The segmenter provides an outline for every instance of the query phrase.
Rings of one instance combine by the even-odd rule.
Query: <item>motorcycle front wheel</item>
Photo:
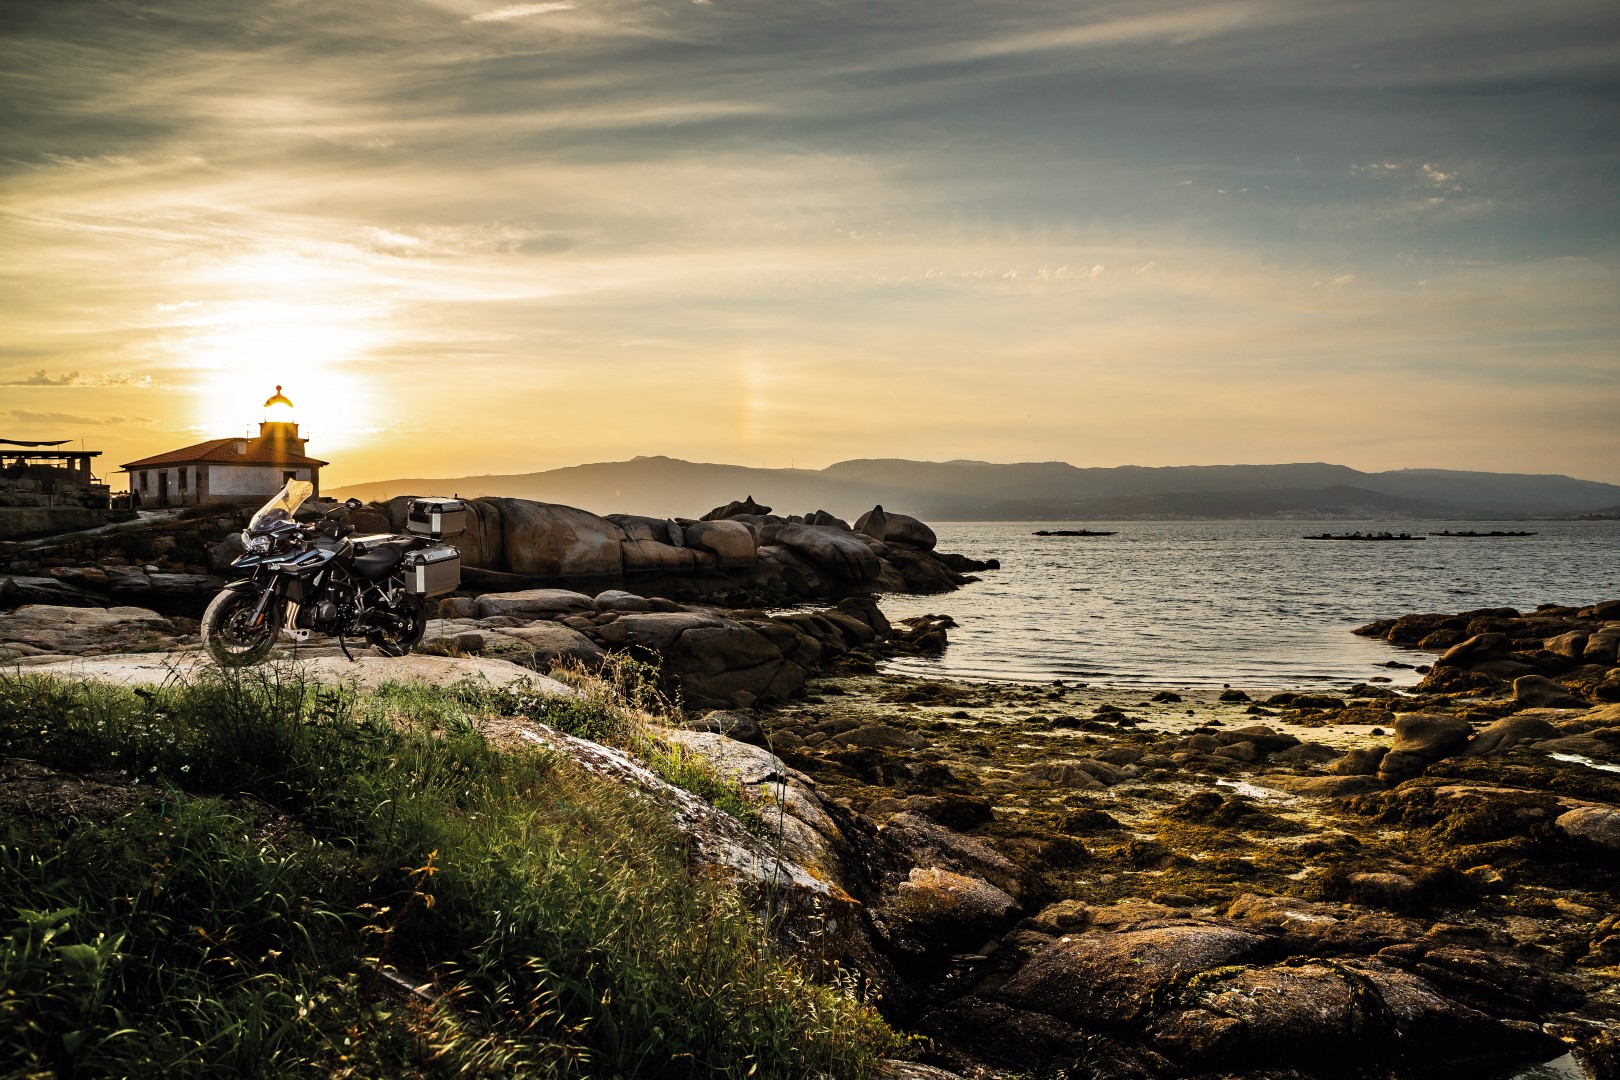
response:
[[[367,633],[367,642],[385,656],[404,656],[423,638],[427,621],[426,604],[421,596],[404,592],[396,604],[383,613],[384,626]]]
[[[221,667],[241,667],[256,664],[264,660],[278,640],[283,620],[282,603],[273,599],[256,625],[251,622],[260,597],[254,592],[227,589],[221,592],[210,602],[201,620],[201,636],[203,645]]]

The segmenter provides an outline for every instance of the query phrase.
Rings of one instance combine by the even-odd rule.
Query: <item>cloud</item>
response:
[[[489,10],[471,16],[469,22],[503,21],[575,9],[576,5],[572,0],[554,0],[554,2],[526,3],[512,4]]]
[[[111,373],[83,375],[78,371],[72,371],[57,375],[51,375],[41,368],[30,376],[20,379],[0,380],[0,386],[65,387],[79,387],[83,386],[106,387],[116,386],[149,387],[153,384],[152,376]]]
[[[42,412],[23,410],[13,410],[8,413],[11,420],[16,423],[37,426],[47,425],[106,426],[147,425],[157,422],[150,418],[136,416],[132,417],[118,416],[90,416],[78,414],[57,412]]]

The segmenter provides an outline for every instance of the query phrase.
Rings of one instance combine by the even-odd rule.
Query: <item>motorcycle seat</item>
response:
[[[407,543],[390,543],[381,545],[353,559],[351,565],[355,573],[369,580],[380,580],[389,576],[404,558]]]

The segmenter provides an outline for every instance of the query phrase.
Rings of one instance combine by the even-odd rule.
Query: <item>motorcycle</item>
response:
[[[250,520],[241,537],[247,551],[230,565],[241,577],[227,585],[208,605],[201,622],[202,644],[220,666],[239,667],[263,662],[279,639],[306,644],[315,634],[333,635],[349,660],[348,639],[362,639],[385,656],[404,656],[421,640],[427,624],[426,600],[459,588],[460,560],[458,548],[441,542],[445,536],[459,534],[465,520],[465,506],[455,499],[416,499],[410,504],[407,533],[357,536],[346,515],[362,506],[355,498],[309,522],[295,516],[315,490],[309,481],[290,480]]]

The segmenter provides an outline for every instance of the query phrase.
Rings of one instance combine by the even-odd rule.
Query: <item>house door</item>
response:
[[[169,473],[165,470],[158,473],[158,506],[165,506],[169,505],[168,499],[169,481]]]

